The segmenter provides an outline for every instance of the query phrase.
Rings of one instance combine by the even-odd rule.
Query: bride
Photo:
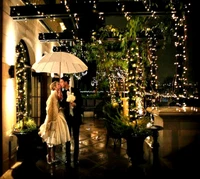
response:
[[[46,156],[48,165],[49,164],[53,163],[56,161],[55,156],[55,148],[57,145],[64,144],[69,141],[70,141],[70,135],[67,123],[64,116],[63,110],[60,106],[58,102],[62,100],[62,94],[60,85],[58,81],[55,81],[50,84],[50,87],[51,93],[47,100],[46,105],[46,117],[44,123],[40,126],[39,130],[39,134],[43,141],[44,142],[46,142],[47,146],[47,156]]]

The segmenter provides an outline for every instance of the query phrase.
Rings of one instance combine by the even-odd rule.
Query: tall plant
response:
[[[140,110],[142,110],[143,106],[141,98],[143,98],[145,94],[146,78],[146,73],[145,68],[146,70],[147,65],[149,65],[147,57],[146,53],[147,54],[148,53],[147,48],[145,41],[145,39],[140,38],[140,34],[144,28],[145,22],[145,17],[135,17],[129,19],[126,28],[126,30],[122,38],[122,42],[121,45],[123,51],[126,55],[126,56],[128,63],[128,74],[127,83],[129,94],[128,92],[129,104],[129,116],[131,120],[133,120],[137,118]]]
[[[96,61],[97,69],[96,75],[96,79],[98,83],[98,89],[101,90],[109,90],[111,94],[111,99],[115,100],[115,92],[119,89],[116,89],[117,84],[116,83],[120,82],[124,79],[126,78],[127,72],[127,62],[125,59],[125,55],[120,46],[121,42],[120,43],[121,32],[116,28],[111,25],[107,25],[107,26],[100,28],[98,32],[93,34],[91,43],[87,43],[86,46],[86,59],[89,61]]]
[[[147,16],[137,16],[131,17],[127,16],[127,23],[126,28],[120,31],[120,30],[110,25],[100,28],[98,32],[94,32],[90,43],[84,44],[84,54],[85,58],[89,61],[95,61],[97,66],[96,78],[98,90],[103,90],[110,91],[111,96],[111,100],[115,98],[115,93],[117,90],[117,81],[119,80],[123,81],[124,86],[122,91],[128,91],[129,109],[129,115],[132,120],[137,119],[144,107],[142,98],[144,97],[148,79],[152,80],[151,74],[152,75],[151,71],[154,71],[153,75],[156,80],[156,67],[157,69],[156,61],[153,61],[152,58],[156,57],[156,50],[157,46],[153,46],[154,50],[155,51],[151,51],[152,45],[151,43],[157,43],[157,39],[148,43],[152,37],[148,35],[150,34],[158,37],[162,36],[166,39],[167,35],[166,35],[169,29],[170,23],[167,22],[168,26],[163,22],[163,18],[157,19],[152,19]],[[167,16],[165,19],[169,19]],[[151,57],[153,53],[154,57]]]

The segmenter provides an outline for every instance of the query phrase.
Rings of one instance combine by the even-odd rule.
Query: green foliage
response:
[[[21,133],[25,132],[29,132],[37,130],[37,126],[35,122],[32,118],[28,117],[24,118],[24,119],[17,122],[14,126],[13,132],[17,132]]]
[[[28,81],[30,76],[26,74],[28,74],[31,71],[26,71],[29,69],[25,67],[28,66],[30,66],[29,60],[28,60],[26,52],[27,52],[23,41],[20,41],[20,42],[16,47],[17,60],[16,61],[16,79],[17,97],[17,101],[16,105],[17,109],[17,123],[14,125],[13,132],[29,132],[37,129],[37,126],[34,120],[29,117],[28,118],[29,108],[28,102],[29,100],[29,96],[27,92],[27,84],[29,85]]]
[[[82,98],[87,99],[100,99],[101,98],[100,93],[93,93],[91,94],[82,94]]]
[[[134,121],[130,121],[130,119],[129,118],[124,116],[121,114],[121,110],[119,105],[110,103],[106,103],[103,107],[103,112],[105,116],[105,122],[107,129],[112,130],[115,134],[119,134],[122,137],[127,139],[128,138],[132,136],[146,136],[152,135],[152,131],[148,128],[147,129],[147,125],[150,121],[150,117],[148,116],[142,116],[142,117],[137,119]]]
[[[77,41],[75,45],[74,44],[73,48],[71,48],[72,53],[74,54],[81,59],[82,59],[84,55],[83,52],[83,43],[81,41]]]
[[[171,39],[173,32],[173,22],[170,14],[165,16],[156,16],[156,18],[149,16],[134,16],[127,20],[127,24],[125,29],[120,30],[111,25],[107,25],[99,29],[99,31],[93,33],[91,40],[89,43],[84,44],[84,57],[88,61],[95,61],[97,66],[96,80],[98,81],[98,90],[109,90],[110,87],[109,76],[113,74],[116,76],[115,69],[119,68],[124,71],[126,81],[129,85],[129,97],[133,100],[128,102],[133,109],[134,107],[134,97],[138,94],[143,95],[145,91],[148,82],[151,78],[150,68],[151,55],[149,51],[150,46],[148,46],[148,34],[150,34],[150,38],[155,34],[160,46],[165,47],[166,42]],[[80,57],[83,56],[82,52],[83,50],[83,44],[77,43],[73,48],[74,52]]]
[[[98,32],[93,34],[92,41],[92,42],[85,44],[85,58],[89,61],[95,61],[97,66],[97,73],[96,78],[98,81],[98,90],[109,90],[109,84],[108,77],[111,73],[112,71],[116,71],[114,70],[119,67],[123,70],[127,70],[127,62],[124,60],[125,56],[121,48],[121,43],[119,39],[120,39],[121,33],[118,29],[110,25],[100,28]]]

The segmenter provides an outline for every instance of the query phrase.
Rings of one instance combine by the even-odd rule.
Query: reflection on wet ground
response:
[[[13,168],[7,172],[1,179],[24,179],[22,178],[31,179],[41,179],[51,178],[60,179],[65,178],[72,179],[83,179],[96,178],[96,179],[121,177],[126,178],[147,178],[151,177],[158,178],[162,177],[163,178],[184,176],[186,172],[188,176],[196,175],[199,173],[193,171],[198,171],[199,165],[194,164],[194,158],[193,155],[196,155],[195,161],[199,162],[199,155],[195,154],[199,148],[195,146],[189,149],[179,156],[177,155],[172,157],[169,161],[174,161],[177,167],[177,171],[173,170],[173,169],[172,165],[167,165],[172,167],[167,167],[161,163],[158,167],[154,167],[147,162],[135,167],[132,166],[126,153],[126,141],[122,139],[121,147],[118,143],[115,149],[113,139],[109,139],[108,145],[106,147],[106,131],[103,120],[99,119],[88,118],[84,118],[83,123],[80,130],[80,151],[79,160],[80,162],[78,167],[74,167],[72,162],[72,166],[70,167],[65,166],[65,149],[63,146],[59,146],[56,151],[56,155],[58,162],[51,165],[47,164],[46,159],[46,154],[45,147],[38,146],[39,150],[36,162],[25,162],[18,166]],[[186,160],[182,157],[184,156]],[[73,151],[73,144],[72,149]]]
[[[55,177],[56,178],[71,178],[69,177],[76,178],[103,178],[110,175],[113,176],[125,175],[129,166],[131,166],[126,153],[126,142],[122,140],[121,148],[118,144],[115,149],[112,139],[110,139],[108,144],[106,147],[106,132],[103,120],[89,118],[85,118],[81,126],[80,133],[80,144],[79,142],[80,147],[79,162],[80,162],[78,167],[73,167],[73,160],[71,167],[66,167],[64,163],[65,161],[65,149],[62,145],[60,148],[57,148],[57,158],[59,161],[57,164],[51,165],[46,164],[46,159],[38,160],[36,164],[37,166],[42,172]],[[72,149],[73,151],[73,144]]]

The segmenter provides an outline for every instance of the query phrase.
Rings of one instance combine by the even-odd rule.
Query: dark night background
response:
[[[188,17],[188,47],[187,45],[188,51],[188,72],[189,76],[188,79],[190,79],[190,78],[194,81],[198,82],[199,84],[200,80],[199,77],[200,73],[199,62],[199,51],[200,53],[199,44],[200,39],[199,32],[199,22],[200,22],[198,18],[199,18],[199,14],[198,13],[200,12],[199,10],[198,1],[194,0],[191,0],[191,13]]]
[[[199,13],[198,5],[198,1],[194,0],[190,0],[191,2],[190,13],[188,13],[186,17],[188,34],[186,51],[187,57],[187,76],[188,82],[200,84],[200,80],[199,78],[200,70],[198,60],[199,62],[199,54],[200,50],[198,44],[200,40],[198,29],[199,24],[199,20],[198,18],[199,16],[198,11]],[[176,62],[175,55],[175,49],[173,40],[170,44],[170,42],[166,45],[165,49],[158,49],[157,53],[158,57],[157,63],[158,65],[158,82],[162,83],[166,78],[173,77],[176,72],[176,68],[175,67],[174,62]],[[108,16],[105,20],[105,24],[111,24],[115,27],[120,28],[124,28],[126,24],[126,19],[122,16]],[[87,77],[88,76],[95,76],[96,70],[93,63],[88,66],[89,68]],[[90,80],[84,80],[84,76],[83,78],[84,84],[87,86],[91,86]],[[199,84],[198,88],[200,92],[200,85]]]
[[[187,73],[188,82],[193,82],[191,83],[199,82],[199,72],[200,70],[198,64],[198,57],[199,45],[197,45],[200,40],[198,30],[199,23],[198,16],[199,18],[198,11],[197,7],[198,9],[197,1],[195,0],[191,0],[191,8],[190,6],[191,11],[190,12],[187,16],[188,29],[187,50],[187,61],[188,75]],[[167,44],[164,50],[159,48],[158,53],[158,58],[157,62],[158,66],[158,81],[162,83],[167,77],[173,77],[176,72],[175,66],[174,63],[176,61],[175,57],[175,53],[174,42],[172,42]],[[125,17],[114,17],[110,16],[112,17],[107,17],[106,22],[106,24],[112,24],[116,27],[124,27],[126,24],[124,18]]]

